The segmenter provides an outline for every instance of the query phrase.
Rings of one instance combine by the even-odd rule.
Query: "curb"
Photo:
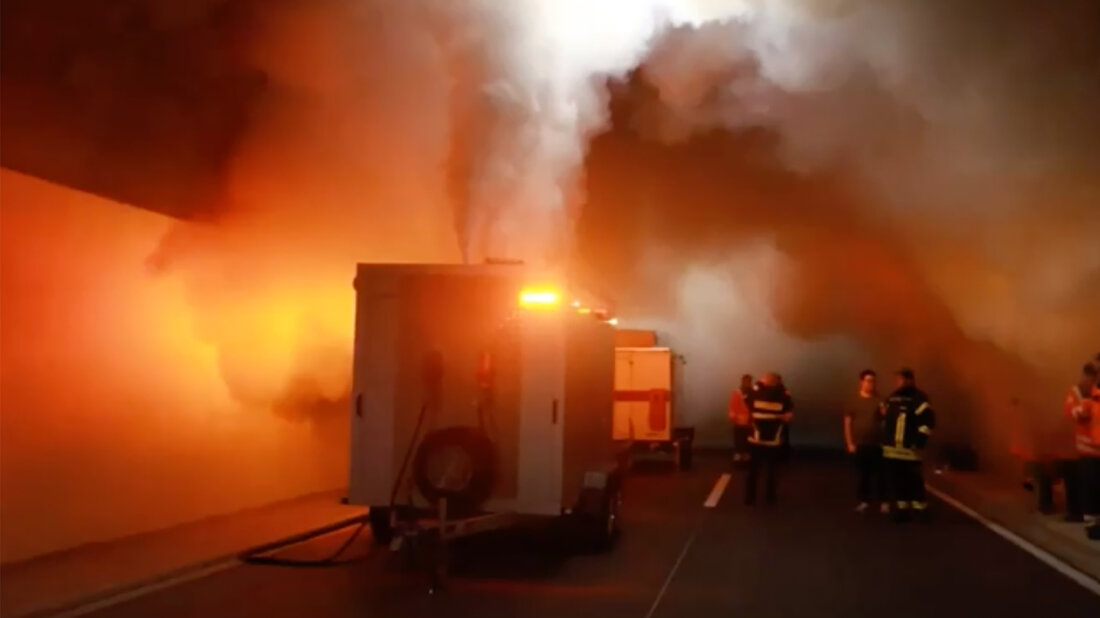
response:
[[[12,618],[66,618],[80,616],[172,586],[204,577],[229,568],[243,564],[243,558],[252,555],[266,553],[282,547],[297,544],[366,521],[367,514],[361,514],[248,548],[227,553],[152,576],[105,589],[76,600],[62,602],[46,608],[15,616]]]
[[[930,493],[960,512],[981,524],[994,533],[1002,537],[1097,595],[1100,595],[1100,573],[1095,566],[1087,564],[1088,558],[1083,560],[1078,549],[1073,546],[1071,541],[1059,538],[1055,532],[1039,528],[1039,534],[1011,522],[991,511],[975,505],[973,501],[966,499],[965,491],[960,492],[949,482],[937,482],[930,480],[926,483]],[[1053,536],[1043,538],[1047,533]]]

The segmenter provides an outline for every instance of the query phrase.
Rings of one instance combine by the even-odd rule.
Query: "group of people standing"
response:
[[[847,451],[853,456],[857,473],[857,512],[868,512],[876,502],[880,511],[901,521],[928,515],[922,468],[923,455],[936,424],[936,415],[926,394],[917,387],[913,370],[904,368],[895,373],[895,388],[887,397],[879,396],[876,371],[867,368],[859,374],[859,387],[844,405],[844,438]],[[789,445],[789,428],[794,415],[793,399],[777,373],[768,373],[755,383],[751,375],[742,376],[740,387],[732,394],[728,411],[734,434],[734,463],[745,467],[745,504],[756,503],[758,477],[764,473],[766,502],[773,503],[777,500],[777,467],[786,456]],[[1100,540],[1100,354],[1085,366],[1063,401],[1063,415],[1073,427],[1077,458],[1060,466],[1066,491],[1067,520],[1085,522],[1087,537]]]
[[[927,516],[928,503],[926,498],[922,462],[924,452],[935,425],[935,413],[926,394],[917,387],[914,372],[910,369],[901,369],[895,374],[896,389],[884,399],[878,393],[876,372],[868,368],[860,373],[858,392],[844,405],[844,434],[846,449],[855,459],[857,474],[857,511],[863,513],[870,509],[872,502],[878,500],[881,513],[891,514],[901,522],[912,516]]]
[[[861,372],[858,392],[845,406],[844,432],[847,449],[855,457],[858,473],[858,511],[866,512],[877,498],[882,512],[892,514],[900,521],[928,514],[922,468],[923,453],[935,426],[935,413],[927,396],[917,387],[914,372],[910,369],[900,369],[896,375],[896,388],[888,397],[880,398],[877,388],[877,375],[872,369]],[[777,467],[789,448],[789,428],[794,412],[793,400],[778,374],[768,372],[755,384],[751,375],[743,375],[740,388],[731,395],[728,413],[734,430],[734,463],[746,466],[745,504],[755,504],[758,478],[762,471],[765,478],[765,501],[773,504],[777,498]]]

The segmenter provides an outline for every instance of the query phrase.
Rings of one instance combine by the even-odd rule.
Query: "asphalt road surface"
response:
[[[511,532],[470,539],[455,549],[453,575],[447,590],[430,596],[423,576],[386,551],[372,547],[366,534],[347,550],[352,563],[329,568],[294,568],[251,565],[236,567],[101,610],[93,615],[101,618],[210,616],[311,617],[643,618],[746,617],[977,617],[1094,618],[1100,615],[1100,598],[945,504],[933,502],[933,523],[895,525],[875,515],[861,517],[853,512],[850,469],[839,462],[800,461],[785,470],[778,506],[743,507],[737,475],[715,509],[702,506],[726,464],[715,459],[698,461],[695,472],[681,473],[659,467],[630,477],[622,540],[610,554],[570,556],[552,536],[536,532]],[[324,556],[345,539],[335,534],[285,551],[284,557]]]

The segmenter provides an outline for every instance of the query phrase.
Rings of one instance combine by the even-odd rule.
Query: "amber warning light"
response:
[[[546,288],[525,288],[520,292],[519,301],[521,305],[526,307],[539,306],[552,306],[557,304],[560,298],[558,293],[554,290]]]

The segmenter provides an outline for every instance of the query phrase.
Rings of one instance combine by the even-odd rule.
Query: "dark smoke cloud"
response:
[[[765,241],[784,259],[739,275],[730,288],[770,289],[769,306],[780,330],[808,342],[801,351],[819,367],[847,354],[819,347],[825,337],[853,336],[867,362],[885,368],[916,364],[956,420],[948,438],[980,439],[988,452],[1000,452],[1008,432],[1009,399],[1017,395],[1045,432],[1056,431],[1058,394],[1100,339],[1100,290],[1095,286],[1100,267],[1097,169],[1100,121],[1089,110],[1100,105],[1096,3],[1068,3],[1049,8],[1032,3],[846,2],[835,12],[785,15],[781,8],[758,19],[680,28],[660,39],[629,87],[619,92],[616,128],[596,142],[590,160],[592,202],[585,213],[586,249],[607,268],[641,299],[678,293],[645,277],[645,255],[661,245],[663,281],[702,265],[721,271],[758,254],[744,249]],[[714,394],[703,401],[716,408],[742,370],[768,370],[754,359],[768,356],[768,345],[729,350],[726,374],[700,386]],[[697,351],[758,325],[742,323],[717,327],[684,342]],[[666,304],[651,311],[677,312]],[[856,372],[863,362],[847,359]]]

